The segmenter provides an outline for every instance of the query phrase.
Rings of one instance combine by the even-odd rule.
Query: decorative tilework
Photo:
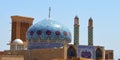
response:
[[[53,43],[51,42],[64,43],[62,42],[70,43],[71,41],[71,34],[68,28],[57,22],[53,20],[43,20],[31,26],[28,30],[26,35],[27,39],[27,40],[31,40],[31,43],[35,43],[35,41],[38,42],[46,42]]]
[[[93,46],[78,46],[78,57],[83,58],[89,58],[94,59],[95,57],[95,47]]]

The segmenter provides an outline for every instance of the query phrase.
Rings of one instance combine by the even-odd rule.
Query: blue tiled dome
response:
[[[59,23],[53,20],[47,19],[49,20],[46,19],[44,20],[43,20],[33,25],[28,29],[26,37],[27,37],[28,42],[47,42],[51,43],[52,42],[61,43],[65,42],[66,43],[70,43],[71,41],[71,34],[69,30],[70,29],[66,29],[68,28]]]

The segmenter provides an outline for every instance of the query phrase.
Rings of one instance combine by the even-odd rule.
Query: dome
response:
[[[26,36],[29,43],[35,43],[38,42],[36,43],[40,42],[41,44],[44,43],[70,43],[71,41],[71,34],[68,28],[57,22],[53,20],[47,19],[45,19],[33,25],[28,29],[27,34]]]
[[[13,42],[13,44],[19,44],[17,45],[22,44],[23,44],[23,41],[20,39],[15,39]]]
[[[71,34],[69,30],[67,29],[68,28],[59,23],[55,21],[51,20],[43,20],[33,25],[28,29],[27,34],[27,38],[30,42],[31,39],[33,42],[37,41],[37,43],[39,39],[40,41],[41,42],[62,42],[60,43],[65,42],[70,43],[71,41]]]

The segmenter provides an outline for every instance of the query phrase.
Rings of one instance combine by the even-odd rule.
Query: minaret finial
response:
[[[49,17],[48,15],[49,19],[50,19],[51,7],[49,7]]]

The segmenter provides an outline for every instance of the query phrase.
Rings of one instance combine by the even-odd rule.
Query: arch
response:
[[[96,51],[96,59],[101,58],[102,58],[102,50],[99,48],[97,48]]]
[[[67,56],[68,58],[77,57],[76,50],[73,46],[70,46],[67,51]]]

